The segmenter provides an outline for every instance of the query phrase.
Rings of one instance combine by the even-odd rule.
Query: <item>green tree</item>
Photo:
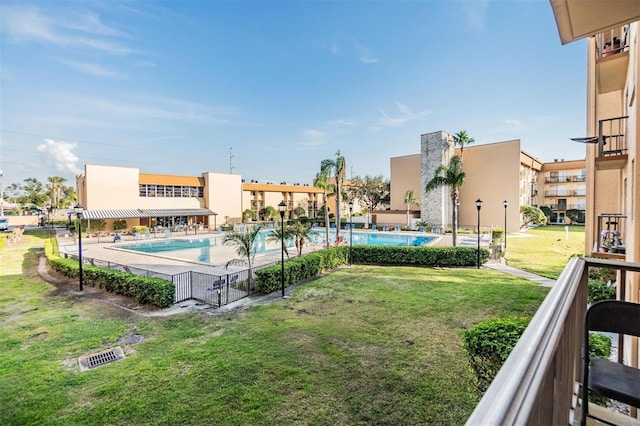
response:
[[[293,214],[295,218],[299,218],[305,214],[306,213],[303,207],[298,206],[293,210]]]
[[[547,219],[546,215],[542,211],[542,210],[536,207],[530,206],[520,206],[520,212],[523,218],[523,226],[527,226],[532,223],[538,225],[542,225],[546,224]]]
[[[289,227],[284,227],[284,234],[281,227],[277,227],[270,232],[266,238],[267,241],[279,243],[281,244],[282,249],[289,259],[289,254],[287,246],[286,241],[294,237]]]
[[[245,209],[242,214],[242,220],[243,222],[247,222],[251,220],[255,220],[256,216],[256,213],[251,209]]]
[[[327,201],[328,194],[333,192],[334,186],[329,180],[328,170],[322,170],[318,173],[317,173],[313,183],[315,187],[321,188],[323,191],[323,207],[325,222],[325,244],[328,248],[330,244],[329,237],[330,219],[328,210]]]
[[[297,221],[288,225],[289,232],[293,236],[295,244],[299,258],[302,254],[303,246],[308,240],[309,233],[311,232],[311,228],[306,224],[299,221]]]
[[[463,151],[465,146],[475,143],[475,139],[470,137],[467,133],[465,129],[453,135],[454,145],[460,147],[460,160],[462,163],[463,155]]]
[[[410,227],[410,208],[411,204],[413,204],[417,206],[421,205],[418,199],[417,200],[414,194],[414,190],[410,190],[405,191],[404,201],[406,208],[407,227]]]
[[[279,217],[279,213],[277,209],[271,206],[266,206],[263,211],[264,219],[267,220],[272,220],[272,221]]]
[[[262,227],[258,225],[259,226],[248,226],[246,230],[242,231],[231,231],[226,233],[223,240],[223,245],[234,247],[239,258],[233,259],[227,262],[225,266],[227,268],[231,265],[236,264],[247,265],[248,269],[248,280],[249,286],[251,286],[252,278],[252,272],[255,256],[254,243]]]
[[[60,208],[64,185],[67,179],[57,176],[52,176],[47,178],[49,183],[47,186],[47,191],[50,199],[51,205],[55,210]]]
[[[369,213],[369,222],[371,222],[370,213],[379,207],[390,202],[390,182],[381,175],[375,176],[366,175],[363,179],[357,176],[351,180],[347,191],[350,199],[357,200],[363,212]]]
[[[345,157],[338,150],[335,155],[336,155],[336,159],[326,159],[321,161],[321,172],[328,176],[332,174],[335,179],[335,184],[336,210],[335,214],[336,220],[336,239],[339,239],[340,225],[340,206],[342,190],[342,186],[345,179],[347,166]]]
[[[566,216],[570,219],[572,223],[575,223],[584,224],[585,220],[585,213],[583,210],[575,209],[570,209],[566,211]]]
[[[427,193],[438,188],[445,187],[449,188],[452,202],[452,230],[453,246],[456,246],[457,238],[457,211],[460,187],[464,184],[466,176],[462,169],[462,165],[461,158],[457,156],[453,156],[450,160],[448,165],[442,165],[438,167],[433,178],[427,183],[425,189]]]

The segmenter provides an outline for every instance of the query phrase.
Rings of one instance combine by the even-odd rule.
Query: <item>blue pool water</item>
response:
[[[222,244],[219,236],[218,238],[204,238],[174,239],[140,242],[132,244],[121,245],[117,248],[151,254],[163,254],[168,256],[211,263],[211,251]],[[352,233],[353,245],[380,245],[403,246],[422,246],[427,245],[437,237],[386,232],[369,232],[357,231]],[[273,231],[265,230],[260,232],[254,244],[255,253],[259,254],[279,250],[279,244],[267,241],[267,237]],[[325,237],[325,231],[315,230],[309,234],[309,244],[324,245]],[[350,236],[349,231],[341,231],[341,235],[348,243]],[[329,231],[329,237],[332,243],[335,239],[335,230]],[[289,249],[295,250],[295,244],[291,240],[287,245]]]

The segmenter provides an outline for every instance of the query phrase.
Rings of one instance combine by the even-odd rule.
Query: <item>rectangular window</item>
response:
[[[145,185],[139,185],[139,196],[142,197],[146,197],[147,195],[147,186]]]

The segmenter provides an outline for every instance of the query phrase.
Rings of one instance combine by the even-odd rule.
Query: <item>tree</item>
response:
[[[264,219],[267,220],[275,220],[275,218],[279,217],[279,213],[278,210],[271,206],[266,206],[263,211]]]
[[[552,209],[547,206],[541,206],[540,209],[547,217],[547,221],[549,221],[553,213]]]
[[[50,198],[51,206],[56,209],[60,209],[63,191],[63,190],[66,179],[62,177],[56,176],[52,176],[47,178],[49,183],[47,186],[48,194]]]
[[[284,228],[284,234],[282,231],[281,226],[272,230],[267,236],[266,240],[270,242],[275,242],[281,244],[282,249],[289,259],[288,249],[285,242],[293,237],[291,230],[287,227]]]
[[[566,211],[566,217],[568,217],[571,221],[571,223],[575,223],[584,224],[585,220],[585,213],[583,210],[575,209],[570,209]]]
[[[242,220],[243,222],[247,222],[250,220],[255,220],[256,216],[256,213],[251,209],[245,209],[242,214]]]
[[[294,218],[298,218],[304,215],[306,212],[303,207],[297,206],[293,211],[293,215],[296,217]]]
[[[410,205],[413,204],[417,206],[419,206],[420,205],[419,200],[415,198],[414,191],[415,190],[407,190],[404,197],[404,202],[406,206],[407,226],[408,227],[410,227]]]
[[[239,258],[228,261],[225,266],[227,268],[233,264],[238,264],[247,265],[248,269],[248,279],[249,287],[251,286],[252,278],[252,270],[255,257],[254,242],[262,227],[258,225],[258,226],[249,227],[244,231],[231,231],[225,234],[222,245],[234,247]]]
[[[297,221],[288,225],[288,229],[290,234],[294,239],[295,244],[299,258],[302,254],[303,247],[308,238],[310,231],[311,233],[311,228],[306,224],[299,221]]]
[[[325,244],[328,248],[330,244],[329,239],[329,235],[330,221],[327,203],[327,199],[328,193],[333,192],[334,186],[329,181],[329,177],[328,170],[322,170],[318,173],[317,173],[313,183],[315,187],[323,189],[323,197],[325,225]]]
[[[462,163],[463,155],[463,151],[465,146],[475,143],[475,139],[468,136],[466,130],[462,130],[453,136],[454,141],[454,145],[460,147],[460,160]]]
[[[448,187],[451,193],[452,207],[452,230],[453,246],[456,246],[457,234],[457,211],[459,196],[459,191],[465,180],[466,176],[462,169],[462,165],[461,158],[457,156],[453,156],[450,160],[448,165],[442,165],[438,167],[433,178],[426,184],[425,191],[428,193],[438,188],[444,187]]]
[[[333,173],[335,180],[336,189],[335,193],[336,199],[336,210],[335,214],[336,220],[336,239],[339,239],[340,225],[340,200],[342,192],[342,185],[346,176],[346,159],[341,154],[339,150],[335,153],[336,159],[326,159],[321,161],[321,172],[328,176]]]
[[[542,225],[546,224],[547,219],[546,215],[542,211],[542,210],[536,207],[530,206],[520,206],[520,212],[523,217],[523,227],[527,227],[531,223],[538,225]]]
[[[349,198],[358,202],[363,212],[367,212],[369,214],[380,206],[390,202],[390,182],[381,175],[375,176],[366,175],[363,179],[358,176],[352,179],[347,191]],[[371,222],[371,217],[368,221]]]

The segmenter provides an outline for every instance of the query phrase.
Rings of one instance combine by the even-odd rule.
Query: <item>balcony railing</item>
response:
[[[625,243],[620,236],[624,235],[627,216],[620,213],[603,213],[598,215],[597,230],[597,240],[592,255],[600,257],[617,258],[624,258],[626,253],[626,248]]]
[[[545,204],[544,207],[547,207],[555,211],[562,211],[574,209],[581,210],[585,210],[585,206],[584,205],[576,204]]]
[[[597,59],[601,59],[623,52],[628,51],[629,47],[629,25],[625,25],[624,27],[613,28],[605,32],[595,35],[596,47],[596,51]]]
[[[619,117],[601,120],[599,122],[598,155],[598,157],[606,157],[627,154],[627,145],[625,137],[626,120],[629,116],[622,116],[624,117]]]
[[[517,344],[468,420],[466,425],[570,425],[574,423],[582,365],[581,351],[584,326],[583,321],[587,306],[587,293],[588,271],[590,267],[599,267],[618,271],[619,294],[620,300],[625,300],[626,272],[640,272],[640,263],[622,262],[608,259],[572,258],[534,316]],[[618,358],[621,363],[624,352],[621,346],[623,340],[619,339]]]
[[[548,183],[555,183],[576,182],[585,182],[586,180],[586,176],[582,175],[568,175],[566,176],[549,176],[545,177],[545,182]]]
[[[580,196],[585,197],[587,193],[583,190],[547,190],[549,191],[545,191],[545,197],[571,197]]]

